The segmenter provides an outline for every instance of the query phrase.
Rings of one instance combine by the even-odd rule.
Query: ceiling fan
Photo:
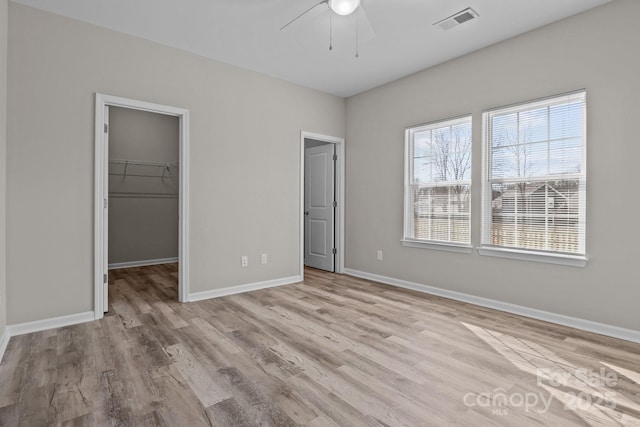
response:
[[[329,11],[329,50],[333,50],[332,29],[332,20],[333,14],[341,16],[354,16],[355,28],[356,49],[355,56],[359,57],[358,45],[361,40],[365,39],[367,40],[375,37],[372,27],[368,19],[360,0],[322,0],[312,6],[282,26],[280,30],[285,29],[319,6],[326,5]],[[361,38],[361,32],[365,32],[365,37]]]

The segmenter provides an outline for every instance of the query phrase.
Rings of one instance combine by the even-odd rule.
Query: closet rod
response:
[[[177,176],[161,175],[150,175],[146,174],[118,173],[109,173],[109,176],[113,176],[134,177],[141,177],[156,178],[160,178],[175,177]]]
[[[108,193],[110,198],[177,198],[180,196],[176,193],[168,193],[164,194],[160,193],[133,193],[117,192]]]

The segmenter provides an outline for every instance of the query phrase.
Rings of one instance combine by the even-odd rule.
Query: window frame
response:
[[[586,266],[587,261],[586,250],[586,202],[587,172],[587,93],[585,89],[581,89],[570,92],[559,94],[486,110],[482,111],[482,141],[481,226],[481,244],[477,249],[480,255],[508,258],[520,260],[582,267]],[[503,246],[489,244],[491,232],[489,228],[492,224],[490,220],[493,214],[492,209],[492,180],[490,179],[491,171],[492,130],[490,121],[493,113],[499,112],[510,113],[520,113],[551,105],[558,100],[578,95],[582,96],[583,107],[582,116],[581,173],[575,174],[585,186],[584,194],[579,198],[579,217],[584,218],[583,222],[579,224],[579,234],[580,244],[584,249],[584,253],[572,253],[556,251],[550,251]],[[532,177],[531,180],[545,181],[554,175],[548,174],[540,177]]]
[[[471,192],[472,184],[472,175],[470,171],[470,179],[467,181],[469,186],[469,211],[468,215],[469,229],[469,243],[461,243],[450,241],[419,239],[412,237],[414,225],[414,207],[412,189],[412,182],[414,167],[413,163],[414,159],[413,154],[413,135],[418,132],[435,128],[440,124],[444,127],[468,122],[472,136],[471,145],[469,152],[471,157],[470,162],[470,167],[473,171],[473,118],[471,113],[426,123],[409,126],[405,128],[404,149],[404,201],[403,224],[403,237],[401,240],[402,247],[423,248],[450,252],[465,253],[469,254],[473,251],[472,242],[472,223],[471,219],[472,213],[472,196]]]

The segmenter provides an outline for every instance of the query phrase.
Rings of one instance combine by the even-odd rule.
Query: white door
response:
[[[305,229],[305,265],[324,270],[333,272],[335,260],[334,239],[335,215],[335,172],[334,145],[330,143],[310,148],[305,148],[305,209],[304,213]]]
[[[103,179],[103,195],[104,199],[103,204],[103,228],[102,232],[103,236],[103,258],[102,262],[103,274],[103,311],[108,312],[108,237],[109,211],[108,207],[109,181],[109,106],[105,106],[104,111],[104,124],[105,122],[104,135],[103,155],[104,163],[103,167],[104,172]]]

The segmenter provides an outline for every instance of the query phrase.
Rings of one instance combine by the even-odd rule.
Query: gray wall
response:
[[[299,195],[300,129],[343,137],[345,132],[345,100],[126,35],[12,3],[9,7],[9,44],[7,229],[8,257],[8,323],[18,323],[93,310],[93,238],[94,114],[95,92],[99,92],[189,109],[191,122],[190,189],[190,218],[191,292],[195,292],[298,275],[299,264]],[[267,266],[257,262],[262,251],[270,254]],[[240,267],[240,256],[249,255],[249,267]]]
[[[346,267],[353,269],[627,328],[639,330],[640,276],[636,266],[640,236],[640,224],[637,220],[640,202],[636,195],[637,165],[640,153],[637,119],[640,114],[640,57],[638,53],[640,0],[619,0],[612,3],[534,31],[353,97],[347,100],[347,172]],[[587,88],[588,128],[587,247],[588,265],[584,268],[569,267],[471,255],[401,247],[403,229],[403,129],[407,126],[472,113],[474,124],[472,224],[472,244],[480,244],[481,154],[481,112],[486,109],[573,90]],[[384,250],[384,261],[376,261],[376,249]]]
[[[5,330],[6,322],[6,232],[5,228],[6,210],[6,133],[6,115],[7,97],[6,93],[7,87],[7,60],[8,0],[0,0],[0,336],[1,338]]]
[[[178,211],[179,169],[172,166],[162,179],[163,167],[128,165],[126,176],[123,165],[115,164],[110,167],[109,186],[109,264],[170,258],[178,257]],[[179,121],[177,117],[124,108],[110,107],[109,116],[109,159],[170,163],[179,161]]]

